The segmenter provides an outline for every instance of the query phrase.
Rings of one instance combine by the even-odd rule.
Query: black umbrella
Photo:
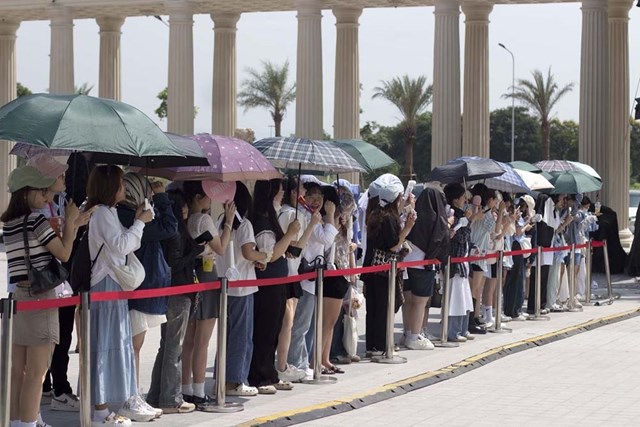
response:
[[[498,163],[491,159],[480,157],[466,157],[454,159],[443,165],[435,167],[430,173],[428,181],[437,181],[443,184],[456,183],[462,183],[466,181],[475,181],[495,177],[502,175],[505,171]]]

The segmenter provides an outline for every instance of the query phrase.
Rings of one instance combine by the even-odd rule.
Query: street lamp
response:
[[[511,162],[515,161],[514,156],[514,152],[515,130],[515,72],[515,58],[513,52],[507,48],[504,44],[500,43],[499,42],[499,46],[505,50],[511,55],[512,59],[512,111],[511,134]]]

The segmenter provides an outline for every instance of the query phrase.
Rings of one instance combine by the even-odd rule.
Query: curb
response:
[[[453,378],[507,356],[533,348],[541,346],[604,326],[640,316],[640,308],[596,319],[549,333],[497,347],[434,371],[430,371],[357,394],[334,400],[325,402],[310,406],[257,418],[237,425],[241,427],[255,427],[260,426],[279,427],[288,426],[331,416],[353,410],[395,397]]]

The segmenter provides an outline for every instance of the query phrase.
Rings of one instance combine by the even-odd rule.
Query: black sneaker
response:
[[[213,412],[215,405],[215,400],[210,396],[205,394],[205,396],[203,397],[196,396],[192,396],[192,400],[190,403],[196,404],[196,409],[200,411],[207,412]],[[183,398],[184,400],[184,395]]]
[[[474,334],[486,334],[487,332],[485,328],[481,326],[473,324],[469,326],[468,331],[469,333]]]
[[[189,403],[193,403],[193,397],[194,396],[190,395],[183,394],[183,399],[184,401]]]

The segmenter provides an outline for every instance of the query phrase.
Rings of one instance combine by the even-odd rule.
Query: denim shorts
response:
[[[581,260],[584,255],[580,253],[576,253],[574,254],[575,266],[577,266],[579,265]],[[569,254],[565,256],[563,260],[566,265],[569,266],[570,264],[570,254]]]
[[[405,280],[403,290],[406,291],[411,291],[413,295],[421,297],[431,297],[433,294],[435,283],[436,272],[433,270],[409,268],[407,269],[408,279]]]

